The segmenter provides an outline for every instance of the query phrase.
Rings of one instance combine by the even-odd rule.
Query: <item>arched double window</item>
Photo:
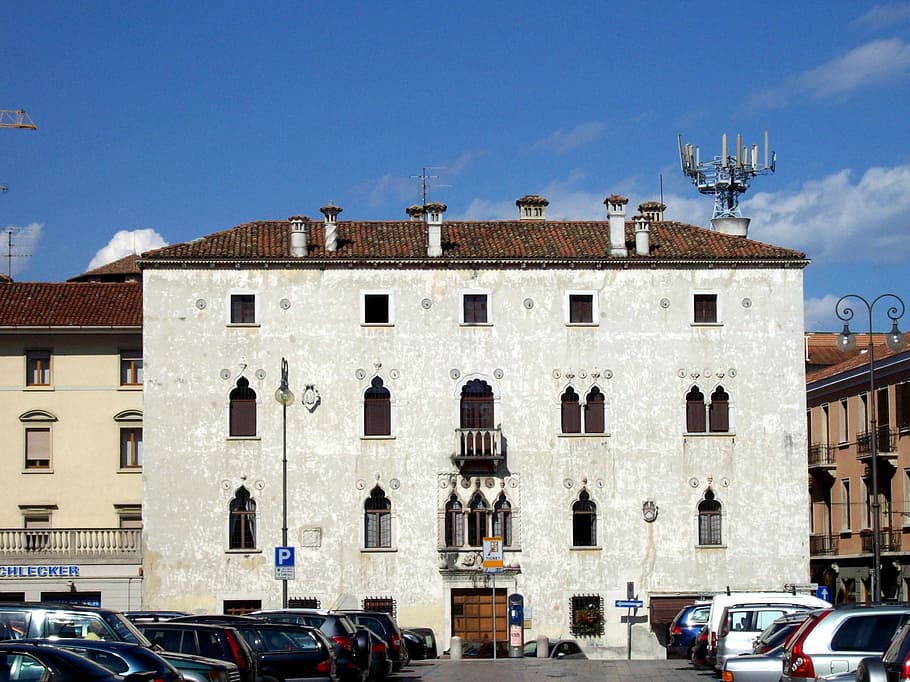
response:
[[[568,386],[561,396],[561,429],[563,434],[605,434],[605,402],[604,395],[597,386],[592,387],[586,395],[584,405],[581,404],[579,395],[572,386]]]
[[[711,395],[710,402],[706,405],[704,395],[697,386],[693,386],[686,396],[686,429],[688,433],[725,433],[730,431],[729,406],[729,395],[722,386],[718,386]]]
[[[722,508],[720,502],[716,500],[713,490],[709,489],[705,492],[703,499],[698,506],[698,545],[722,545]]]
[[[251,497],[249,491],[242,485],[235,492],[234,498],[230,501],[229,510],[229,549],[247,549],[251,550],[256,548],[256,503]]]
[[[391,398],[389,390],[384,385],[383,380],[379,377],[374,377],[369,388],[364,392],[364,436],[386,436],[391,435]]]
[[[364,540],[366,548],[388,548],[392,546],[391,511],[391,503],[380,486],[376,485],[372,490],[364,505],[364,520],[365,528]]]
[[[239,437],[256,436],[257,432],[256,408],[257,399],[256,392],[249,386],[249,380],[241,376],[237,381],[234,389],[230,392],[229,399],[230,403],[229,414],[229,435],[233,437]]]
[[[572,506],[573,546],[577,547],[596,546],[597,542],[596,531],[596,504],[590,498],[589,493],[585,490],[581,490],[577,500]]]

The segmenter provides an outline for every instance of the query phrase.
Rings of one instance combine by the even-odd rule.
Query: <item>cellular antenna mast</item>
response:
[[[683,143],[682,134],[678,136],[679,153],[682,172],[690,178],[700,193],[714,195],[714,208],[712,220],[730,218],[740,219],[739,196],[748,190],[753,176],[774,173],[776,166],[776,152],[769,152],[767,129],[764,134],[764,146],[763,161],[759,161],[759,145],[742,146],[742,135],[737,134],[734,154],[728,154],[727,134],[722,135],[722,154],[708,161],[701,161],[698,147]]]

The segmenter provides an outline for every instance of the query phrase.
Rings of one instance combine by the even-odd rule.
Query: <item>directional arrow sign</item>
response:
[[[643,606],[643,601],[635,599],[628,599],[624,600],[615,600],[615,607],[620,608],[639,608]]]

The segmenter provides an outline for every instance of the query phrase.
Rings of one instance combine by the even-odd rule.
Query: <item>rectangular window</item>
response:
[[[852,506],[850,480],[845,478],[841,482],[841,531],[852,531],[852,514],[851,510]]]
[[[463,294],[463,316],[462,323],[466,325],[482,325],[488,323],[488,294]]]
[[[697,293],[693,295],[694,315],[694,323],[699,324],[712,324],[718,322],[717,298],[717,294],[707,293]]]
[[[120,468],[138,468],[142,466],[142,461],[143,449],[142,442],[143,438],[142,433],[142,428],[120,428]]]
[[[389,548],[392,546],[391,537],[391,527],[392,515],[386,510],[369,510],[365,516],[365,546],[368,548]]]
[[[848,399],[841,399],[840,403],[838,431],[839,444],[845,444],[849,441],[848,418]]]
[[[596,308],[596,301],[594,293],[588,292],[568,292],[567,297],[567,324],[590,325],[595,324]]]
[[[51,355],[49,351],[28,351],[26,355],[27,368],[26,383],[27,386],[51,386],[51,376],[50,372],[51,362]]]
[[[143,361],[141,351],[135,350],[129,351],[122,351],[120,359],[120,384],[126,386],[137,386],[143,384]]]
[[[822,445],[828,445],[830,442],[830,417],[829,404],[824,404],[821,409],[821,426],[820,441]]]
[[[230,324],[256,324],[256,317],[255,294],[232,294],[230,297]]]
[[[571,596],[570,605],[570,633],[576,637],[599,637],[604,635],[604,610],[602,597],[598,595]]]
[[[25,432],[26,440],[25,469],[49,469],[51,460],[51,431],[49,427],[43,427],[39,428],[26,428]]]
[[[895,390],[895,409],[898,429],[903,433],[910,432],[910,382],[904,382],[896,385]]]
[[[385,292],[364,292],[361,299],[362,315],[362,323],[365,325],[389,325],[393,324],[391,300],[389,294]]]
[[[46,530],[51,528],[51,517],[49,513],[29,513],[24,516],[24,526],[27,530],[25,539],[27,551],[38,551],[46,548],[49,542],[49,534]]]

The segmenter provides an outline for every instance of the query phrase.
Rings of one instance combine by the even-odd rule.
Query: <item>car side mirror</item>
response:
[[[887,682],[887,674],[882,660],[878,657],[865,657],[859,662],[856,672],[856,682]]]

